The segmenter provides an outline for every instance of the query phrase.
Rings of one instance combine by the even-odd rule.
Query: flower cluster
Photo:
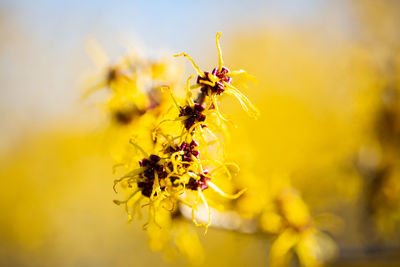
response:
[[[221,34],[217,33],[216,40],[219,56],[218,66],[210,72],[202,72],[188,55],[184,53],[178,54],[188,58],[196,70],[197,80],[193,74],[186,81],[186,85],[180,86],[182,71],[169,61],[150,61],[134,55],[125,56],[116,64],[102,68],[104,73],[88,91],[86,96],[101,88],[106,88],[108,93],[107,108],[111,119],[109,140],[112,154],[117,162],[115,166],[126,170],[125,174],[114,181],[114,192],[126,194],[123,200],[114,200],[115,204],[125,206],[129,221],[136,217],[141,218],[143,207],[147,209],[148,220],[143,226],[147,231],[151,249],[164,251],[164,255],[170,254],[173,247],[191,260],[199,261],[202,257],[202,249],[197,236],[184,223],[191,213],[192,220],[196,226],[204,226],[206,232],[212,221],[211,206],[216,204],[206,192],[213,191],[227,199],[236,199],[244,193],[245,189],[239,190],[234,194],[227,194],[215,184],[223,183],[221,178],[230,183],[231,171],[240,169],[236,164],[226,161],[222,148],[227,134],[227,126],[219,108],[219,98],[223,95],[232,95],[236,97],[244,109],[252,116],[256,116],[258,111],[251,103],[233,84],[235,76],[250,77],[244,70],[230,71],[223,63],[219,41]],[[99,46],[92,50],[99,51]],[[187,245],[189,239],[191,246]]]
[[[221,50],[219,43],[220,33],[215,37],[219,54],[219,65],[211,72],[202,72],[188,55],[184,53],[180,54],[188,58],[194,67],[198,76],[195,84],[191,85],[192,74],[187,80],[184,99],[177,98],[172,92],[171,87],[164,87],[162,92],[171,94],[175,108],[168,109],[160,116],[161,120],[156,125],[152,131],[153,146],[150,154],[137,142],[130,141],[145,157],[139,161],[138,166],[114,182],[114,190],[118,187],[125,188],[129,193],[127,198],[123,201],[113,201],[117,204],[124,204],[130,219],[140,210],[140,203],[146,202],[142,205],[149,207],[149,219],[146,227],[153,224],[160,225],[157,215],[160,209],[166,209],[172,214],[176,213],[179,205],[189,206],[192,210],[192,221],[198,226],[204,226],[206,230],[211,223],[211,214],[206,195],[202,192],[209,188],[222,196],[232,199],[238,198],[245,190],[241,190],[235,194],[227,194],[214,183],[216,177],[221,176],[231,177],[230,171],[227,166],[236,164],[227,162],[223,158],[209,154],[214,144],[221,145],[221,141],[215,133],[219,131],[223,132],[223,118],[218,107],[218,97],[225,94],[235,95],[245,110],[253,115],[257,114],[257,110],[245,96],[231,84],[234,75],[247,75],[244,71],[231,71],[223,65]],[[208,210],[208,220],[200,219],[195,215],[200,204]]]

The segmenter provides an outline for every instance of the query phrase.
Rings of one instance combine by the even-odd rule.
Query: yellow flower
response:
[[[329,236],[316,228],[315,222],[310,214],[307,206],[294,188],[284,188],[277,196],[275,202],[275,206],[261,214],[261,226],[263,230],[278,235],[272,245],[270,252],[270,260],[271,266],[289,266],[293,253],[296,253],[302,266],[319,266],[336,255],[337,251],[336,245]]]
[[[132,170],[119,179],[115,180],[114,189],[119,185],[124,188],[128,188],[131,193],[125,201],[114,201],[118,204],[124,204],[130,217],[135,214],[141,200],[147,199],[149,210],[149,224],[155,220],[157,210],[161,207],[171,210],[175,209],[178,202],[182,203],[192,208],[192,219],[195,225],[209,227],[211,220],[211,215],[207,200],[203,191],[209,188],[226,198],[234,199],[239,197],[245,190],[232,195],[225,193],[216,185],[212,181],[215,175],[224,175],[230,178],[230,172],[226,166],[231,165],[236,165],[210,155],[208,147],[216,143],[220,144],[219,140],[210,128],[223,131],[218,122],[214,120],[216,116],[222,118],[218,110],[217,99],[223,92],[211,91],[216,88],[223,88],[227,92],[238,91],[230,85],[231,79],[226,68],[222,66],[222,58],[218,41],[221,33],[217,33],[217,44],[220,55],[220,67],[207,77],[214,79],[212,83],[205,83],[199,78],[202,87],[199,91],[195,100],[191,91],[195,88],[190,86],[191,75],[187,80],[185,101],[176,99],[170,88],[164,88],[163,92],[171,95],[177,110],[171,113],[169,108],[164,114],[164,118],[152,132],[154,146],[152,154],[148,153],[138,143],[130,142],[145,156],[139,163],[139,167]],[[204,205],[208,211],[208,222],[197,222],[195,214],[199,205]],[[250,107],[252,111],[256,110],[248,100],[244,101],[244,95],[237,93],[239,99],[248,112]],[[245,73],[241,71],[240,73],[235,72],[229,73],[232,76]],[[214,168],[209,172],[206,168]],[[179,129],[177,134],[175,129]]]
[[[206,101],[206,107],[212,106],[216,111],[219,117],[225,120],[219,111],[217,100],[217,96],[224,94],[235,96],[239,101],[244,110],[254,117],[257,117],[259,112],[246,96],[240,92],[237,88],[232,85],[232,78],[239,75],[250,77],[244,70],[230,71],[227,67],[223,66],[223,60],[222,53],[219,42],[221,35],[222,34],[218,32],[216,36],[216,43],[219,56],[218,63],[218,67],[214,68],[211,72],[205,72],[201,71],[192,58],[185,53],[181,53],[174,56],[184,56],[189,59],[197,74],[198,75],[196,84],[191,87],[191,89],[200,89],[202,93],[199,97],[203,98],[204,97]]]
[[[162,61],[151,62],[134,55],[126,56],[116,64],[108,67],[100,81],[88,91],[87,95],[103,87],[108,88],[107,112],[111,115],[112,121],[109,140],[113,156],[117,161],[117,166],[122,166],[129,170],[126,174],[114,181],[114,191],[122,189],[125,196],[122,200],[114,200],[115,204],[125,206],[129,221],[136,217],[140,218],[142,208],[146,208],[148,219],[144,226],[148,233],[151,250],[162,251],[167,255],[174,254],[171,249],[171,239],[180,253],[185,255],[194,263],[199,263],[203,257],[202,249],[196,235],[183,226],[179,219],[174,219],[180,213],[179,204],[188,206],[192,211],[192,220],[196,226],[204,226],[206,232],[211,222],[211,214],[208,200],[203,191],[209,188],[216,193],[228,199],[236,199],[244,193],[244,189],[234,194],[228,194],[221,190],[214,182],[217,177],[231,178],[230,168],[238,169],[237,164],[226,162],[223,152],[222,141],[217,135],[228,136],[218,104],[219,97],[224,94],[234,95],[248,113],[254,116],[259,112],[244,95],[230,83],[233,76],[251,77],[243,71],[229,71],[223,64],[222,55],[219,43],[220,33],[218,33],[216,39],[219,56],[219,66],[210,73],[200,71],[191,59],[185,54],[195,66],[198,76],[196,84],[191,86],[192,75],[187,79],[184,99],[178,99],[172,91],[179,88],[178,81],[181,73],[175,71],[172,65]],[[207,220],[198,221],[196,214],[201,209],[208,210]],[[195,88],[200,89],[193,94]]]

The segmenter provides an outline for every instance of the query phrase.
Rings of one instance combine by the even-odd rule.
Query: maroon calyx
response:
[[[230,71],[229,69],[223,66],[219,72],[218,68],[216,68],[212,69],[211,75],[217,76],[218,80],[213,87],[206,83],[212,83],[212,82],[209,78],[209,72],[204,72],[204,77],[198,76],[197,81],[198,84],[202,85],[201,90],[201,92],[207,95],[208,95],[210,90],[212,94],[216,94],[218,95],[222,94],[225,90],[225,87],[224,82],[228,84],[230,84],[232,80],[232,78],[227,75]]]
[[[205,108],[201,105],[197,103],[195,103],[193,107],[189,105],[181,109],[179,116],[180,117],[184,116],[188,116],[188,118],[184,120],[184,124],[186,129],[188,130],[196,123],[205,121],[206,117],[202,112],[203,112]]]
[[[208,188],[207,182],[212,179],[209,178],[204,175],[208,173],[207,171],[204,171],[204,174],[199,174],[200,178],[198,180],[191,177],[189,181],[186,185],[186,188],[197,191],[200,188],[202,191]]]
[[[153,186],[154,185],[155,173],[157,173],[159,179],[163,179],[167,177],[168,174],[164,169],[163,165],[159,164],[160,158],[159,156],[153,154],[151,155],[150,155],[148,159],[146,158],[142,159],[139,163],[141,167],[147,167],[145,171],[142,174],[142,178],[144,179],[139,182],[138,181],[138,186],[141,191],[143,196],[150,197],[152,192]]]
[[[184,153],[181,156],[181,160],[187,162],[191,162],[194,160],[193,157],[198,158],[200,154],[200,152],[197,147],[200,145],[195,141],[193,140],[192,139],[191,143],[182,142],[181,146],[175,145],[175,147],[171,146],[167,147],[165,151],[168,153],[174,153],[180,151]],[[183,163],[183,167],[187,167],[191,164],[187,163]]]

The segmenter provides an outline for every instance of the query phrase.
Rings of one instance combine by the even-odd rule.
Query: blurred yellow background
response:
[[[281,3],[272,1],[222,2],[203,1],[192,5],[177,1],[161,3],[91,1],[84,3],[77,1],[50,2],[4,1],[0,3],[0,106],[1,116],[0,151],[0,266],[171,266],[175,265],[230,266],[267,266],[283,249],[284,232],[277,221],[285,220],[295,228],[311,218],[316,242],[312,247],[329,266],[398,266],[400,247],[398,226],[400,219],[400,35],[398,31],[400,4],[396,1],[296,1]],[[111,59],[116,59],[132,47],[147,57],[168,56],[183,51],[190,53],[202,69],[217,64],[213,38],[218,30],[223,32],[222,44],[226,64],[232,69],[244,69],[257,78],[258,83],[250,83],[245,93],[261,111],[259,120],[251,120],[231,97],[223,99],[221,108],[238,126],[231,130],[232,138],[228,146],[229,158],[241,165],[241,171],[234,179],[238,188],[248,188],[247,194],[228,205],[243,218],[250,218],[258,231],[229,230],[225,227],[211,227],[206,236],[188,220],[181,225],[197,233],[204,249],[204,255],[199,251],[197,260],[188,261],[178,255],[171,257],[150,251],[146,232],[142,230],[143,221],[134,221],[127,225],[125,211],[113,204],[113,160],[109,152],[113,136],[109,131],[109,120],[101,106],[94,101],[79,101],[86,79],[95,73],[95,68],[85,50],[86,41],[93,38],[103,45]],[[301,258],[302,252],[301,245],[291,261],[293,266],[313,264]],[[192,72],[187,64],[186,73]],[[277,213],[276,202],[281,210]]]

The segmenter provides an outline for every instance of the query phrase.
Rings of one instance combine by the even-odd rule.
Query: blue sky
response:
[[[274,27],[291,24],[295,25],[309,20],[316,16],[321,10],[323,1],[310,0],[274,1],[269,0],[265,1],[252,0],[248,1],[115,1],[79,1],[75,0],[65,1],[18,1],[3,1],[3,6],[11,10],[22,25],[42,38],[59,39],[67,43],[79,39],[83,35],[122,34],[134,36],[141,39],[143,43],[153,48],[167,47],[172,49],[197,44],[217,31],[228,32],[234,28],[251,29],[255,27]]]
[[[232,40],[237,30],[243,31],[309,28],[319,24],[325,20],[325,15],[332,13],[340,31],[349,25],[338,25],[345,21],[343,1],[294,0],[288,1],[255,0],[239,1],[172,1],[83,1],[73,0],[63,1],[37,0],[33,1],[11,0],[0,0],[0,34],[2,41],[0,52],[0,109],[5,115],[0,119],[1,125],[15,125],[20,119],[22,124],[42,122],[56,119],[62,114],[67,114],[76,103],[78,95],[77,82],[82,76],[84,70],[93,67],[85,50],[85,43],[89,37],[94,37],[106,48],[111,57],[117,57],[125,51],[120,41],[127,41],[145,48],[151,52],[162,50],[174,53],[184,51],[191,54],[194,58],[205,57],[210,50],[215,55],[214,35],[220,30],[223,34],[222,44],[225,49],[229,49],[227,40]]]

